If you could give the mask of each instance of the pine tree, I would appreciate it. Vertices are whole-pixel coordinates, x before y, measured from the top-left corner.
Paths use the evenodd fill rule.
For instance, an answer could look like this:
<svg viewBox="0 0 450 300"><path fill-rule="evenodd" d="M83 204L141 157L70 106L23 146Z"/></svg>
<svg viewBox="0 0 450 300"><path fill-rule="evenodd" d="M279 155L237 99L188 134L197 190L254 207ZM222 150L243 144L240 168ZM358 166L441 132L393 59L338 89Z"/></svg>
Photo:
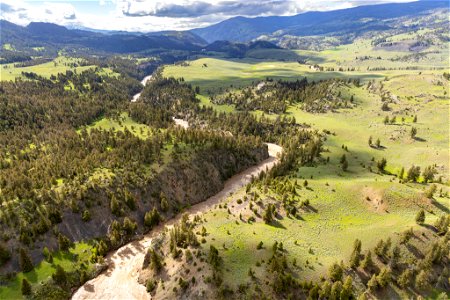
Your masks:
<svg viewBox="0 0 450 300"><path fill-rule="evenodd" d="M341 166L343 171L347 171L348 167L348 163L346 159L342 164L342 166Z"/></svg>
<svg viewBox="0 0 450 300"><path fill-rule="evenodd" d="M352 294L352 280L351 276L347 276L344 282L341 293L340 294L340 299L343 300L347 300L351 298Z"/></svg>
<svg viewBox="0 0 450 300"><path fill-rule="evenodd" d="M350 265L352 268L356 268L359 266L360 262L361 247L362 247L361 241L358 239L357 238L354 242L353 252L352 252L350 260Z"/></svg>
<svg viewBox="0 0 450 300"><path fill-rule="evenodd" d="M19 254L19 263L22 271L25 273L32 271L34 268L33 264L30 257L25 249L21 248Z"/></svg>
<svg viewBox="0 0 450 300"><path fill-rule="evenodd" d="M263 220L264 220L266 224L270 224L273 220L273 213L275 209L275 208L273 204L269 204L266 208L266 209L263 216Z"/></svg>
<svg viewBox="0 0 450 300"><path fill-rule="evenodd" d="M425 196L430 199L433 198L434 195L437 189L437 186L434 184L433 183L425 193Z"/></svg>
<svg viewBox="0 0 450 300"><path fill-rule="evenodd" d="M446 215L442 215L440 218L435 221L434 226L437 230L437 233L440 235L444 235L448 232L448 228L450 224L450 216Z"/></svg>
<svg viewBox="0 0 450 300"><path fill-rule="evenodd" d="M407 174L407 177L408 181L416 182L418 179L420 175L420 168L419 166L415 166L414 165L408 170Z"/></svg>
<svg viewBox="0 0 450 300"><path fill-rule="evenodd" d="M374 264L372 258L372 254L370 250L366 253L366 254L361 264L361 266L365 269L369 269L373 268Z"/></svg>
<svg viewBox="0 0 450 300"><path fill-rule="evenodd" d="M156 208L153 208L153 210L149 212L146 213L144 219L144 224L151 229L152 228L157 225L158 225L161 220L161 218L158 211L157 212Z"/></svg>
<svg viewBox="0 0 450 300"><path fill-rule="evenodd" d="M69 250L69 249L71 245L71 241L64 235L60 233L58 236L58 242L59 248L61 251L65 251Z"/></svg>
<svg viewBox="0 0 450 300"><path fill-rule="evenodd" d="M59 265L58 266L57 264L55 273L52 276L52 277L54 281L57 285L65 285L67 282L67 275L64 269Z"/></svg>
<svg viewBox="0 0 450 300"><path fill-rule="evenodd" d="M413 127L411 129L410 135L413 140L416 136L417 134L417 128Z"/></svg>
<svg viewBox="0 0 450 300"><path fill-rule="evenodd" d="M116 216L120 216L121 212L120 213L120 208L119 203L116 197L113 195L111 199L110 204L111 213L115 215Z"/></svg>
<svg viewBox="0 0 450 300"><path fill-rule="evenodd" d="M403 271L397 279L397 282L400 287L405 288L409 286L411 282L412 275L412 271L409 269L405 269L407 270Z"/></svg>
<svg viewBox="0 0 450 300"><path fill-rule="evenodd" d="M331 285L329 281L324 281L322 285L319 294L319 296L324 299L329 298L331 294Z"/></svg>
<svg viewBox="0 0 450 300"><path fill-rule="evenodd" d="M383 267L377 277L377 281L380 286L383 287L387 286L388 282L389 283L391 275L391 271L388 268L384 267L384 269Z"/></svg>
<svg viewBox="0 0 450 300"><path fill-rule="evenodd" d="M371 290L372 292L376 290L378 286L378 282L375 274L373 274L373 275L369 281L368 280L367 286L370 292Z"/></svg>
<svg viewBox="0 0 450 300"><path fill-rule="evenodd" d="M379 172L383 173L387 164L387 160L384 158L381 159L381 160L377 162L377 167L379 171Z"/></svg>
<svg viewBox="0 0 450 300"><path fill-rule="evenodd" d="M380 148L381 146L381 142L379 138L377 138L376 143L376 148Z"/></svg>
<svg viewBox="0 0 450 300"><path fill-rule="evenodd" d="M349 263L350 263L350 267L355 268L357 268L359 266L360 260L360 253L355 251L353 251L351 255Z"/></svg>
<svg viewBox="0 0 450 300"><path fill-rule="evenodd" d="M209 262L216 271L219 267L221 260L218 250L212 245L210 245L210 249L208 257L208 260Z"/></svg>
<svg viewBox="0 0 450 300"><path fill-rule="evenodd" d="M164 212L168 211L169 207L169 204L166 196L162 191L160 194L160 203L162 211Z"/></svg>
<svg viewBox="0 0 450 300"><path fill-rule="evenodd" d="M162 260L161 256L154 250L153 249L149 249L150 260L150 264L149 264L151 269L158 273L162 268L163 267Z"/></svg>
<svg viewBox="0 0 450 300"><path fill-rule="evenodd" d="M31 285L27 279L25 278L23 278L22 281L21 291L22 295L27 296L28 296L32 294L32 289Z"/></svg>
<svg viewBox="0 0 450 300"><path fill-rule="evenodd" d="M1 266L7 262L10 258L11 256L10 252L6 249L6 247L1 244L0 245L0 266Z"/></svg>
<svg viewBox="0 0 450 300"><path fill-rule="evenodd" d="M416 223L420 225L423 225L425 221L425 212L422 208L417 214L415 218Z"/></svg>
<svg viewBox="0 0 450 300"><path fill-rule="evenodd" d="M429 281L427 272L425 270L421 270L416 277L416 278L415 282L417 287L420 289L424 289L429 286Z"/></svg>
<svg viewBox="0 0 450 300"><path fill-rule="evenodd" d="M401 254L400 249L398 246L396 246L392 249L392 253L390 259L389 264L392 269L396 269L398 265L400 258Z"/></svg>
<svg viewBox="0 0 450 300"><path fill-rule="evenodd" d="M422 173L422 177L423 177L425 183L432 182L434 179L435 174L437 173L436 169L432 166L427 166ZM430 196L429 198L431 198Z"/></svg>
<svg viewBox="0 0 450 300"><path fill-rule="evenodd" d="M328 271L328 275L331 280L333 281L337 281L342 279L343 274L343 270L341 266L338 263L334 262L330 267Z"/></svg>
<svg viewBox="0 0 450 300"><path fill-rule="evenodd" d="M342 291L342 283L339 279L338 281L334 282L331 288L330 297L330 299L339 299L341 291Z"/></svg>
<svg viewBox="0 0 450 300"><path fill-rule="evenodd" d="M382 256L383 256L384 241L381 238L377 244L374 250L374 251L376 255L381 257Z"/></svg>

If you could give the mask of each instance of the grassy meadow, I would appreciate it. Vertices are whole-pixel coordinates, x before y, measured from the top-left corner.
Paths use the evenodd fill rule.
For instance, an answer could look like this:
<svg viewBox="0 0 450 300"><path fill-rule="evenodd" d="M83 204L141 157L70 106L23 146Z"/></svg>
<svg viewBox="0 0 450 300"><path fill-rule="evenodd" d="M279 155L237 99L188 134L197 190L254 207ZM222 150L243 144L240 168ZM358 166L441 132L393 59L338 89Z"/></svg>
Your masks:
<svg viewBox="0 0 450 300"><path fill-rule="evenodd" d="M86 272L91 272L94 267L90 262L91 252L91 245L83 242L75 243L74 247L67 252L58 251L52 254L54 262L50 263L44 260L36 266L31 272L25 273L21 272L16 274L10 282L6 285L0 285L0 299L22 299L21 289L22 281L25 277L34 287L48 281L55 272L56 266L59 265L64 268L66 272L70 272L76 270L78 265L84 263Z"/></svg>
<svg viewBox="0 0 450 300"><path fill-rule="evenodd" d="M80 72L97 67L95 66L81 66L73 67L73 64L78 64L82 61L77 58L68 57L64 56L60 56L49 62L26 67L16 67L14 63L0 65L0 80L8 81L13 80L20 78L25 79L25 76L22 75L22 72L33 72L37 74L46 78L50 78L51 75L56 75L59 73L64 73L69 70L75 72ZM102 68L100 73L106 75L114 76L115 73L111 70L107 68Z"/></svg>

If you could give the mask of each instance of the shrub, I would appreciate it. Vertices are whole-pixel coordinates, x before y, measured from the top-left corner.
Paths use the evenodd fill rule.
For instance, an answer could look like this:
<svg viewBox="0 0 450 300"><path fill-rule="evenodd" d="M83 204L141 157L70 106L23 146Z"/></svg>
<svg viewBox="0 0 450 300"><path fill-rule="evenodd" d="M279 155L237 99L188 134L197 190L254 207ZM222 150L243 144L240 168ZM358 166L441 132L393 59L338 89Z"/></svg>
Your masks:
<svg viewBox="0 0 450 300"><path fill-rule="evenodd" d="M155 290L156 286L156 282L154 280L150 279L148 280L147 280L146 284L146 288L147 292L151 293L152 292Z"/></svg>
<svg viewBox="0 0 450 300"><path fill-rule="evenodd" d="M158 225L161 220L161 218L158 211L157 212L156 208L153 208L153 210L146 213L144 218L144 222L145 226L149 227L150 229L157 225Z"/></svg>

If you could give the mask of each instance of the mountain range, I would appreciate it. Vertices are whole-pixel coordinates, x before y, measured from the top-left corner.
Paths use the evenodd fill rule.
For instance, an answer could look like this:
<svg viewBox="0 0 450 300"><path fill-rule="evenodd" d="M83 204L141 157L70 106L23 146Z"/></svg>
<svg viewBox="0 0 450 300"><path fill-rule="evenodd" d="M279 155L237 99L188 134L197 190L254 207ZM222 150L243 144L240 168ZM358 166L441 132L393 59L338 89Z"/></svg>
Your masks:
<svg viewBox="0 0 450 300"><path fill-rule="evenodd" d="M339 33L351 33L355 31L384 30L389 29L384 21L402 17L420 14L430 10L449 7L449 1L416 1L418 2L385 4L364 6L325 12L308 12L292 16L279 16L250 18L242 17L238 17L232 18L208 27L195 29L191 31L208 42L213 42L217 40L226 40L236 42L243 42L251 40L267 35L286 36L286 35L297 36L333 35Z"/></svg>
<svg viewBox="0 0 450 300"><path fill-rule="evenodd" d="M172 50L195 51L205 50L226 53L230 56L243 56L247 50L254 48L272 48L277 47L269 42L253 44L248 43L257 40L265 40L285 48L295 48L310 47L296 41L305 37L312 39L324 36L338 38L338 43L346 43L352 38L370 31L378 31L391 29L393 21L399 18L422 15L437 9L448 8L448 1L419 1L415 2L361 6L353 8L323 12L308 12L292 16L280 16L249 18L243 17L232 18L211 26L185 31L170 31L146 33L103 31L83 29L71 29L51 23L33 22L25 27L19 26L4 20L0 21L2 45L11 44L18 50L44 46L47 50L70 46L85 48L97 51L113 53L128 53L152 50ZM2 54L8 50L2 47Z"/></svg>

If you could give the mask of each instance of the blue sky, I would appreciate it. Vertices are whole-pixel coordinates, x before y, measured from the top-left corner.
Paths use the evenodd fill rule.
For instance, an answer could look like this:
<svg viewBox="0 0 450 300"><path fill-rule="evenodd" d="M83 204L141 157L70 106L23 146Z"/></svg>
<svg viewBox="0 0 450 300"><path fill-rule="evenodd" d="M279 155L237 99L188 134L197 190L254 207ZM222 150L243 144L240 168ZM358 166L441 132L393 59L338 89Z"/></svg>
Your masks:
<svg viewBox="0 0 450 300"><path fill-rule="evenodd" d="M74 0L70 1L54 0L41 1L9 0L0 0L1 18L22 25L26 25L30 22L35 21L50 22L71 27L87 27L105 30L121 30L146 32L164 30L182 30L206 26L213 24L234 16L245 16L250 17L276 15L293 15L307 11L315 10L321 11L345 8L368 4L396 2L410 2L414 0Z"/></svg>

